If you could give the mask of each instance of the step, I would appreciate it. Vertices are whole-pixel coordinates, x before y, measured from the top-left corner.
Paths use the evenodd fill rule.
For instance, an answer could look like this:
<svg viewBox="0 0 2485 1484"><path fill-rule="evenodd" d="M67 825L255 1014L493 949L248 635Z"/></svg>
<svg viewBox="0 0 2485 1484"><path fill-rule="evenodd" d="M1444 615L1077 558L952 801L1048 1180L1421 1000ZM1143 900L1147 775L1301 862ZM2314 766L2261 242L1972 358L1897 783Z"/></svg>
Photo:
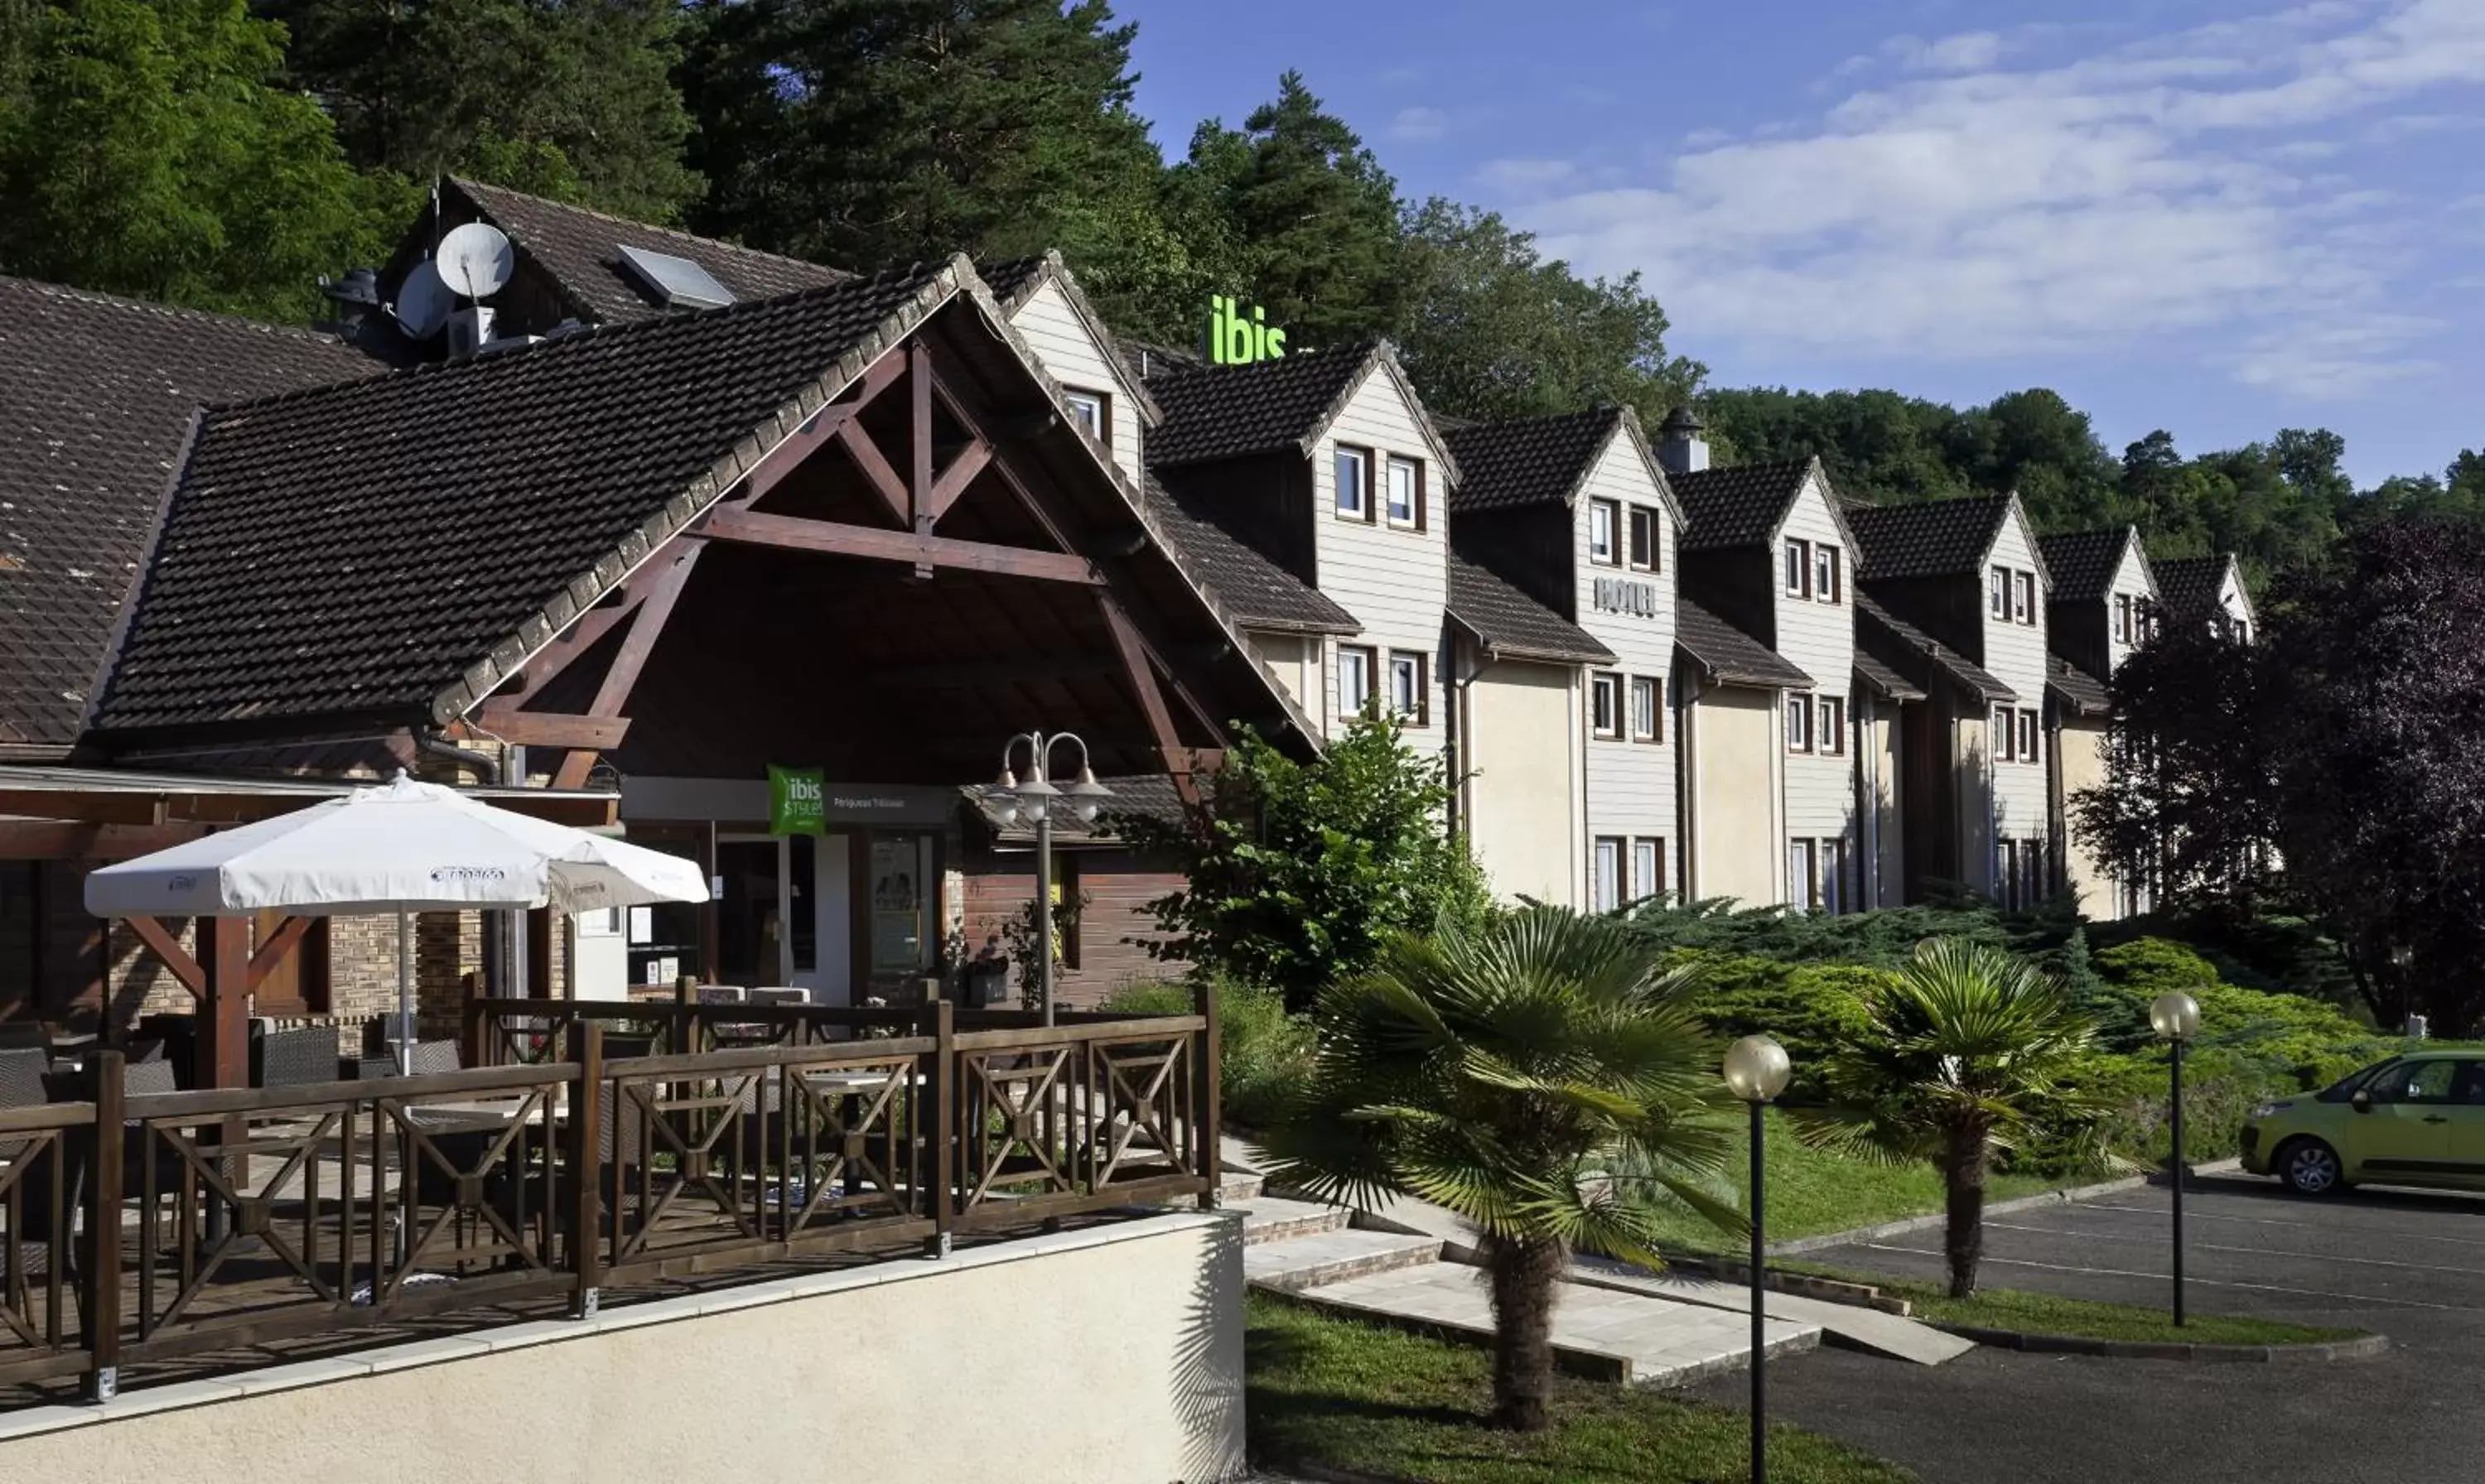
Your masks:
<svg viewBox="0 0 2485 1484"><path fill-rule="evenodd" d="M1797 1294L1771 1291L1765 1297L1765 1310L1771 1318L1818 1327L1826 1343L1925 1365L1942 1364L1976 1347L1972 1342L1909 1318L1860 1306L1843 1305ZM1574 1261L1574 1278L1579 1284L1608 1287L1736 1313L1748 1324L1750 1287L1675 1269L1653 1274L1600 1259L1582 1257Z"/></svg>
<svg viewBox="0 0 2485 1484"><path fill-rule="evenodd" d="M1284 1241L1346 1229L1353 1213L1346 1207L1262 1195L1254 1199L1225 1202L1226 1207L1243 1213L1243 1238L1246 1245Z"/></svg>
<svg viewBox="0 0 2485 1484"><path fill-rule="evenodd" d="M1676 1386L1749 1365L1749 1318L1730 1311L1614 1289L1562 1283L1552 1326L1557 1363L1571 1374L1645 1386ZM1477 1267L1434 1262L1335 1282L1299 1295L1303 1302L1339 1312L1488 1344L1494 1332L1488 1295ZM1817 1326L1771 1320L1765 1333L1770 1356L1816 1348L1823 1333Z"/></svg>
<svg viewBox="0 0 2485 1484"><path fill-rule="evenodd" d="M1265 1181L1259 1174L1228 1165L1224 1168L1218 1193L1220 1206L1233 1207L1258 1199L1264 1193Z"/></svg>
<svg viewBox="0 0 2485 1484"><path fill-rule="evenodd" d="M1344 1228L1291 1239L1246 1245L1242 1253L1245 1279L1253 1284L1279 1291L1294 1292L1406 1268L1436 1264L1440 1246L1436 1239Z"/></svg>

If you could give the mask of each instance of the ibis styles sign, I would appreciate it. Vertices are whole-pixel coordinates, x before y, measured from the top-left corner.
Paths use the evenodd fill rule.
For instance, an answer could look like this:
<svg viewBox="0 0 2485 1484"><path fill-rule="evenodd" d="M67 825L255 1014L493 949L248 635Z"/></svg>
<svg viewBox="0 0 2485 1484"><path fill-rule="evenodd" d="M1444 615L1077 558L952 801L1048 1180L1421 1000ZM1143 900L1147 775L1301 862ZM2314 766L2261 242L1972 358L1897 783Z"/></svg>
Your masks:
<svg viewBox="0 0 2485 1484"><path fill-rule="evenodd" d="M1287 331L1267 325L1265 309L1253 305L1246 313L1234 297L1212 296L1212 309L1207 329L1209 355L1214 364L1223 365L1243 364L1282 358L1286 352Z"/></svg>
<svg viewBox="0 0 2485 1484"><path fill-rule="evenodd" d="M770 797L770 832L777 835L806 834L818 835L826 832L826 790L822 769L786 768L772 765L769 769Z"/></svg>

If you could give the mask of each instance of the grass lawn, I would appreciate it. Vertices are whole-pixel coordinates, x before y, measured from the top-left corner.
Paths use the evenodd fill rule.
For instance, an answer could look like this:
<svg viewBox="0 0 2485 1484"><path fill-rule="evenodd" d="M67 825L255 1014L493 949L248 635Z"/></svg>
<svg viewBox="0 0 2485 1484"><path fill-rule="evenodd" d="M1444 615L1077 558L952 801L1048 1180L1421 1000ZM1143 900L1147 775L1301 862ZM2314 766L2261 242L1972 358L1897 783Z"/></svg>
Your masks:
<svg viewBox="0 0 2485 1484"><path fill-rule="evenodd" d="M1858 1161L1804 1146L1777 1109L1766 1113L1766 1233L1772 1241L1828 1233L1942 1211L1946 1198L1941 1174L1928 1164L1891 1166ZM1662 1241L1671 1251L1731 1253L1742 1251L1741 1239L1728 1237L1697 1213L1679 1207ZM2072 1182L2033 1175L1995 1174L1988 1179L1988 1202L2035 1194ZM1748 1143L1738 1127L1731 1159L1734 1201L1748 1208Z"/></svg>
<svg viewBox="0 0 2485 1484"><path fill-rule="evenodd" d="M1891 1296L1909 1300L1917 1316L1938 1322L2036 1334L2134 1341L2267 1345L2312 1343L2354 1337L2365 1332L2353 1329L2320 1328L2249 1316L2191 1314L2179 1330L2162 1309L2104 1303L2013 1289L1986 1289L1966 1300L1952 1300L1943 1284L1916 1280L1898 1280L1853 1270L1789 1261L1771 1266L1872 1284Z"/></svg>
<svg viewBox="0 0 2485 1484"><path fill-rule="evenodd" d="M1514 1435L1485 1425L1490 1404L1489 1357L1484 1348L1451 1344L1319 1313L1255 1293L1247 1298L1247 1422L1254 1457L1276 1469L1297 1462L1445 1484L1714 1484L1747 1477L1748 1420L1740 1414L1630 1389L1565 1379L1557 1381L1552 1428L1539 1435ZM1903 1484L1913 1475L1830 1440L1782 1426L1771 1430L1770 1477L1778 1484Z"/></svg>

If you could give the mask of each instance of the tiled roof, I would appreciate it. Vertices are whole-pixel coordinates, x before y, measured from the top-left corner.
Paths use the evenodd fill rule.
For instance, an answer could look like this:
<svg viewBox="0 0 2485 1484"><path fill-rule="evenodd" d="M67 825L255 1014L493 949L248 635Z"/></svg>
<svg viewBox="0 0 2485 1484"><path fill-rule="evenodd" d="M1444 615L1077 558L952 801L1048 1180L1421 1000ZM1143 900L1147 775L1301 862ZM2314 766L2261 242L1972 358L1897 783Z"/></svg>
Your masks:
<svg viewBox="0 0 2485 1484"><path fill-rule="evenodd" d="M1448 555L1449 616L1475 636L1489 658L1545 661L1571 663L1612 662L1616 656L1589 634L1534 600L1497 575L1455 553Z"/></svg>
<svg viewBox="0 0 2485 1484"><path fill-rule="evenodd" d="M1903 654L1991 702L2016 701L2017 696L2005 683L1928 634L1894 615L1870 597L1857 594L1858 641L1883 651L1874 658L1896 664L1896 656Z"/></svg>
<svg viewBox="0 0 2485 1484"><path fill-rule="evenodd" d="M1164 418L1148 439L1146 450L1150 464L1172 467L1299 448L1331 416L1383 350L1377 341L1367 341L1237 366L1205 366L1161 372L1146 381Z"/></svg>
<svg viewBox="0 0 2485 1484"><path fill-rule="evenodd" d="M1765 545L1803 486L1814 465L1808 460L1733 466L1670 476L1672 487L1682 505L1688 526L1680 542L1685 552Z"/></svg>
<svg viewBox="0 0 2485 1484"><path fill-rule="evenodd" d="M1897 505L1850 506L1843 513L1862 553L1861 577L1868 581L1979 573L1983 557L1992 547L2012 501L2008 496L1980 496Z"/></svg>
<svg viewBox="0 0 2485 1484"><path fill-rule="evenodd" d="M856 275L834 268L632 221L479 182L456 178L450 182L558 283L585 316L598 323L614 323L677 312L649 297L634 275L621 265L617 250L624 245L668 254L696 262L741 300L765 298L849 281Z"/></svg>
<svg viewBox="0 0 2485 1484"><path fill-rule="evenodd" d="M137 573L198 407L373 374L383 367L333 337L0 277L0 742L66 748L74 740L123 598Z"/></svg>
<svg viewBox="0 0 2485 1484"><path fill-rule="evenodd" d="M1854 666L1857 676L1882 697L1904 702L1925 700L1927 692L1882 662L1858 649L1854 657Z"/></svg>
<svg viewBox="0 0 2485 1484"><path fill-rule="evenodd" d="M977 261L977 270L997 300L1006 308L1013 309L1044 282L1053 264L1044 255L1011 259Z"/></svg>
<svg viewBox="0 0 2485 1484"><path fill-rule="evenodd" d="M1147 484L1150 506L1168 541L1177 548L1184 564L1230 621L1242 628L1320 634L1354 634L1362 628L1351 612L1214 522L1193 499L1169 491L1151 473Z"/></svg>
<svg viewBox="0 0 2485 1484"><path fill-rule="evenodd" d="M2075 715L2087 717L2109 715L2112 710L2110 691L2104 684L2082 669L2059 658L2049 660L2047 686L2062 706Z"/></svg>
<svg viewBox="0 0 2485 1484"><path fill-rule="evenodd" d="M1694 602L1678 600L1677 644L1717 684L1780 688L1809 689L1815 685L1813 678L1763 644Z"/></svg>
<svg viewBox="0 0 2485 1484"><path fill-rule="evenodd" d="M2104 529L2046 536L2039 539L2039 548L2053 582L2052 601L2092 603L2106 598L2128 545L2137 539L2134 529L2127 526Z"/></svg>
<svg viewBox="0 0 2485 1484"><path fill-rule="evenodd" d="M2218 607L2221 588L2234 560L2230 553L2210 556L2152 559L2151 568L2158 586L2159 603L2171 618L2186 619L2198 614L2205 615Z"/></svg>
<svg viewBox="0 0 2485 1484"><path fill-rule="evenodd" d="M963 260L724 309L584 331L524 349L227 408L205 418L94 725L106 733L226 722L354 717L448 720L499 680L494 651L557 625L616 579L627 550L658 543L767 445L972 276Z"/></svg>
<svg viewBox="0 0 2485 1484"><path fill-rule="evenodd" d="M1622 422L1625 414L1619 408L1598 408L1586 412L1495 423L1463 423L1445 427L1444 436L1458 461L1461 474L1449 502L1453 514L1568 500Z"/></svg>

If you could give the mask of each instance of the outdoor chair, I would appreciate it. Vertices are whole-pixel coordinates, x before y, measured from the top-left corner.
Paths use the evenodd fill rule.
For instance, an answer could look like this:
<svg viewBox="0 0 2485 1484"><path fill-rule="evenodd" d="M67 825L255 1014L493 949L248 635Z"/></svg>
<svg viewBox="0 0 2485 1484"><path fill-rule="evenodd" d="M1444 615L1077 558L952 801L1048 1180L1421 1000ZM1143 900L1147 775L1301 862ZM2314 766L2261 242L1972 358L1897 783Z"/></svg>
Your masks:
<svg viewBox="0 0 2485 1484"><path fill-rule="evenodd" d="M49 1028L40 1021L0 1021L0 1050L18 1051L30 1049L39 1050L48 1058L52 1050L52 1036Z"/></svg>
<svg viewBox="0 0 2485 1484"><path fill-rule="evenodd" d="M793 986L751 987L748 992L749 1003L778 1005L807 1005L811 1003L812 991L806 987Z"/></svg>
<svg viewBox="0 0 2485 1484"><path fill-rule="evenodd" d="M330 1082L338 1079L340 1057L338 1034L335 1026L317 1026L267 1033L254 1043L253 1086L263 1088L289 1087Z"/></svg>

